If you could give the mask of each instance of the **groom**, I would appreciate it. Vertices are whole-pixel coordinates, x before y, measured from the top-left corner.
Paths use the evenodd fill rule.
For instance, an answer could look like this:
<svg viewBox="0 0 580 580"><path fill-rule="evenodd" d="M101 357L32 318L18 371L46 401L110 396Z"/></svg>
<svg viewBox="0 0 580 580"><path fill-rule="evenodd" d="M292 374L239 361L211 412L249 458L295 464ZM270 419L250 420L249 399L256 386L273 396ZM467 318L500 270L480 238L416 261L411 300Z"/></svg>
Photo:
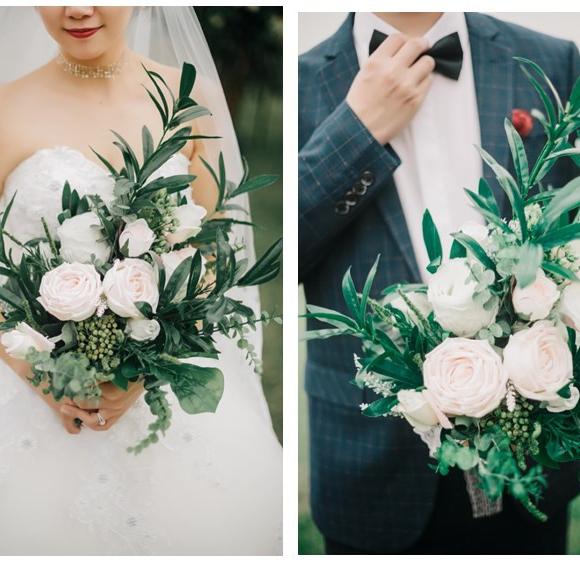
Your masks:
<svg viewBox="0 0 580 580"><path fill-rule="evenodd" d="M352 13L336 33L300 58L299 74L299 263L308 303L344 311L339 282L349 266L359 289L377 254L382 255L374 291L396 282L420 282L427 261L419 223L427 206L445 238L467 220L480 220L469 205L462 187L475 188L482 175L495 187L491 174L483 166L472 144L479 144L502 164L508 165L509 151L503 128L505 117L510 118L522 136L530 159L536 159L544 140L541 124L533 121L529 111L542 108L539 99L512 57L519 56L533 60L545 70L564 99L580 74L580 58L575 45L476 13ZM565 553L568 502L580 492L577 463L549 474L550 488L540 505L551 517L546 525L536 522L507 496L500 514L474 520L462 473L457 472L441 478L428 468L427 448L404 420L374 420L360 416L358 406L373 396L351 386L356 340L342 337L309 343L305 385L309 398L312 512L330 554L399 553L546 554ZM556 164L550 182L556 187L579 174L569 161ZM505 211L506 203L499 191L494 192Z"/></svg>

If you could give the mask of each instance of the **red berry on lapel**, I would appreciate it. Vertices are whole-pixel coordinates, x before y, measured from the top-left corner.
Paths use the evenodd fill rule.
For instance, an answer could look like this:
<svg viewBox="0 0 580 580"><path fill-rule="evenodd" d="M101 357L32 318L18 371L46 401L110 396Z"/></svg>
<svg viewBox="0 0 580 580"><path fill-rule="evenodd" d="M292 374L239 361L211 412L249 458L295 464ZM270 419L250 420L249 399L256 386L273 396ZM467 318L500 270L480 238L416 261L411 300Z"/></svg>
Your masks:
<svg viewBox="0 0 580 580"><path fill-rule="evenodd" d="M519 134L522 138L526 138L531 132L533 128L534 122L533 118L527 110L521 109L512 109L512 118L511 120L514 127Z"/></svg>

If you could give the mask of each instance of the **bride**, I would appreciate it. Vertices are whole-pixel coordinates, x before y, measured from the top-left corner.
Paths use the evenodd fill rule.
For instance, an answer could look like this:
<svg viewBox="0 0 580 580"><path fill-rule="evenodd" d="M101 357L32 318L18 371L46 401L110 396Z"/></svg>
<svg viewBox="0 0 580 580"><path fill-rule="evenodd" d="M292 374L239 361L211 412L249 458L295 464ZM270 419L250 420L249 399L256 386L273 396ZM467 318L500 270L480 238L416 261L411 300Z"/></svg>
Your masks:
<svg viewBox="0 0 580 580"><path fill-rule="evenodd" d="M0 555L108 555L281 554L281 450L273 431L259 380L234 342L225 338L218 341L219 365L225 376L225 393L216 413L192 416L176 411L168 435L136 457L125 450L140 439L151 419L139 384L133 384L127 393L105 384L98 410L107 423L99 427L95 411L71 401L57 403L27 383L28 363L11 359L0 346ZM18 191L6 229L22 242L43 235L40 219L43 215L54 229L64 183L67 179L81 194L111 194L114 182L92 151L91 147L118 166L123 162L112 142L111 128L125 137L137 152L140 148L142 126L147 124L157 141L162 134L159 117L143 86L152 89L142 65L161 74L177 93L182 61L192 62L198 71L196 100L212 111L211 121L193 126L193 133L220 135L219 146L225 157L229 180L239 179L241 163L233 128L214 65L193 10L185 7L49 7L0 9L0 43L4 45L0 89L0 209ZM212 212L218 195L200 158L216 160L215 141L191 141L153 177L190 173L198 176L190 191L194 201ZM234 232L243 238L251 258L251 233ZM243 299L259 309L258 296L245 294Z"/></svg>

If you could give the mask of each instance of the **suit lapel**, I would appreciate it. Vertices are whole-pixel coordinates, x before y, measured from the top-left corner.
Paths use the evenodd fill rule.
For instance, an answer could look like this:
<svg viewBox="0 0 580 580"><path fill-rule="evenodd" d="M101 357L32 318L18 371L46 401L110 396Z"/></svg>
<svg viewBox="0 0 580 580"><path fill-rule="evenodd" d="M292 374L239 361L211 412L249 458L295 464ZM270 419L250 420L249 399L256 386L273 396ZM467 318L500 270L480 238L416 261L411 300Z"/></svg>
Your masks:
<svg viewBox="0 0 580 580"><path fill-rule="evenodd" d="M326 56L327 64L320 71L320 80L323 93L330 105L330 109L334 110L344 99L359 69L358 60L354 46L352 31L354 14L350 14L349 16L334 35L328 45Z"/></svg>
<svg viewBox="0 0 580 580"><path fill-rule="evenodd" d="M470 42L480 124L481 146L506 168L509 164L510 156L509 147L504 130L504 119L511 116L513 105L513 75L514 65L512 49L502 41L499 29L491 18L477 13L466 13ZM504 217L509 210L509 203L504 193L496 186L493 173L489 167L484 164L483 176L493 188L501 211Z"/></svg>

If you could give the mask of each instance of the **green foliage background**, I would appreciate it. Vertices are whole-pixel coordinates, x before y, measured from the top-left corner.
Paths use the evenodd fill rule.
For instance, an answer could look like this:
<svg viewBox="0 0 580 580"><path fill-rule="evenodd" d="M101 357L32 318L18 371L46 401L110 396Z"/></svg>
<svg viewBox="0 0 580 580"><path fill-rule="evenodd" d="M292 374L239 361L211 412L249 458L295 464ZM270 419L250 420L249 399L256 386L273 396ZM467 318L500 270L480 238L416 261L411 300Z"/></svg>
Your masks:
<svg viewBox="0 0 580 580"><path fill-rule="evenodd" d="M203 7L196 10L217 66L232 113L242 153L247 158L253 174L270 173L279 175L280 179L275 185L251 195L252 218L257 225L254 232L257 255L264 252L282 233L282 7ZM282 439L282 328L275 323L264 328L263 385L277 435ZM282 316L282 275L261 288L262 309ZM244 75L239 75L242 66L248 72Z"/></svg>

